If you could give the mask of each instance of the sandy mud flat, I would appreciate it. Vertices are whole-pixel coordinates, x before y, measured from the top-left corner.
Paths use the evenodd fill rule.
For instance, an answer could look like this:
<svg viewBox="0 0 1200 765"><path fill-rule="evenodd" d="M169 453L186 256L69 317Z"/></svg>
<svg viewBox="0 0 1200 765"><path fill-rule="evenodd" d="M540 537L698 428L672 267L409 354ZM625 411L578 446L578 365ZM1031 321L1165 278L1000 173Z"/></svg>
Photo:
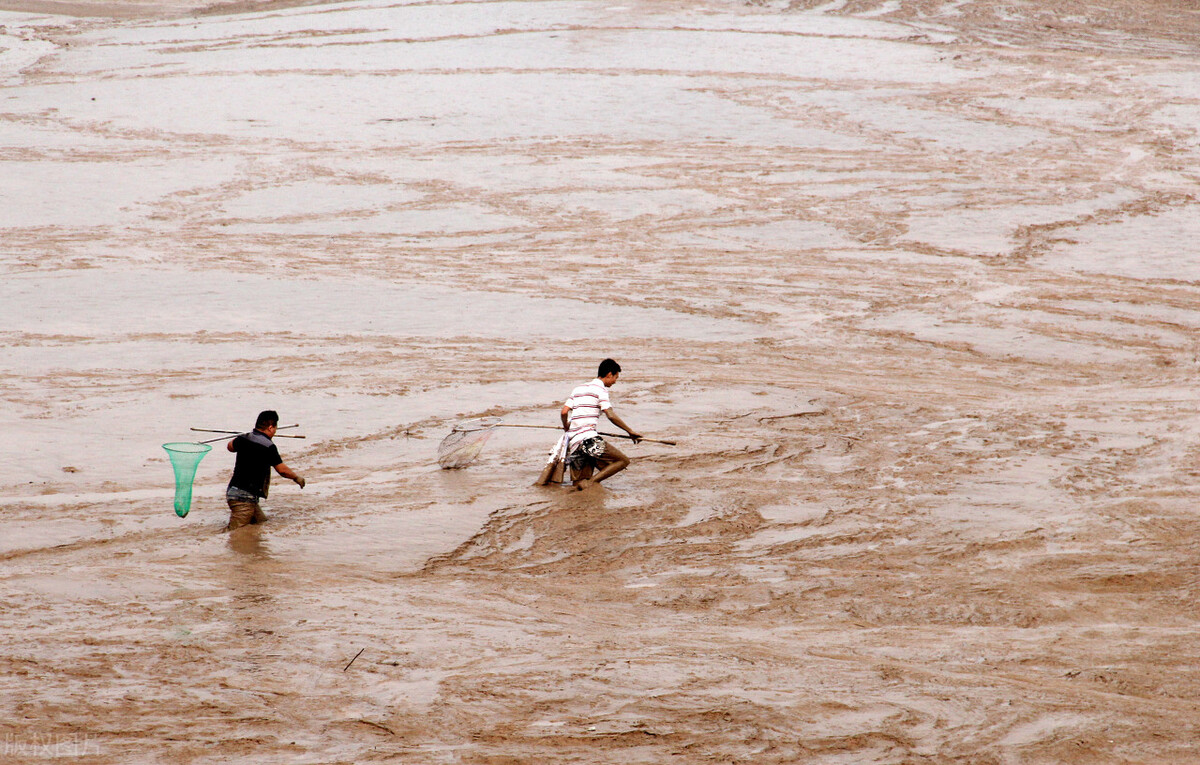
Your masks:
<svg viewBox="0 0 1200 765"><path fill-rule="evenodd" d="M116 763L1200 763L1200 340L1200 12L1185 0L836 0L832 2L357 1L340 3L2 0L0 20L0 761ZM628 446L635 464L597 492L532 487L553 433L500 429L470 468L439 470L435 448L460 418L553 425L561 399L608 355L625 367L612 398L630 425L679 444ZM197 439L189 427L248 428L259 409L274 408L308 438L278 442L308 487L276 481L264 527L222 534L231 455L219 447L201 462L191 514L177 518L164 442Z"/></svg>

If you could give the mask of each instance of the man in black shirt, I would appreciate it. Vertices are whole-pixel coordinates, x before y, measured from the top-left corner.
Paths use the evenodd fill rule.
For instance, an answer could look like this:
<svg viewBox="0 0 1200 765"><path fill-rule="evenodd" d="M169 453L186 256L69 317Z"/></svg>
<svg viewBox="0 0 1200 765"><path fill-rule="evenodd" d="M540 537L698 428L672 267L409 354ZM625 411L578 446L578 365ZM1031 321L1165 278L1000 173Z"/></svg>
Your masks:
<svg viewBox="0 0 1200 765"><path fill-rule="evenodd" d="M226 496L231 513L227 531L231 531L245 525L263 523L267 518L259 505L259 499L268 496L271 469L298 484L303 489L306 481L284 463L272 439L276 433L279 416L274 410L267 410L259 414L253 432L239 435L229 441L226 448L237 455L233 474L228 485Z"/></svg>

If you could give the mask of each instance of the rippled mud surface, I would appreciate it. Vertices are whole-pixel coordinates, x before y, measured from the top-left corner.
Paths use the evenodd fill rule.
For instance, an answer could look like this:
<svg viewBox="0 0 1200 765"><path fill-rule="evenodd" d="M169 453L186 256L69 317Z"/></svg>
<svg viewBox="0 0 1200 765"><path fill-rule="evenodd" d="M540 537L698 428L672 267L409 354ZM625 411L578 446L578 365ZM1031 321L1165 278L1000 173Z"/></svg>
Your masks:
<svg viewBox="0 0 1200 765"><path fill-rule="evenodd" d="M597 2L29 2L0 2L0 761L114 763L917 763L1171 763L1200 761L1198 443L1200 16L1191 3L880 0L775 3ZM470 468L440 471L435 448L458 419L494 414L509 423L554 425L559 401L607 355L625 367L612 398L627 423L678 446L622 444L635 463L597 492L532 487L554 433L501 428ZM277 441L307 488L276 479L263 526L225 535L224 487L233 461L220 445L201 463L191 514L177 519L163 442L196 439L189 427L248 428L261 408L274 408L307 439Z"/></svg>

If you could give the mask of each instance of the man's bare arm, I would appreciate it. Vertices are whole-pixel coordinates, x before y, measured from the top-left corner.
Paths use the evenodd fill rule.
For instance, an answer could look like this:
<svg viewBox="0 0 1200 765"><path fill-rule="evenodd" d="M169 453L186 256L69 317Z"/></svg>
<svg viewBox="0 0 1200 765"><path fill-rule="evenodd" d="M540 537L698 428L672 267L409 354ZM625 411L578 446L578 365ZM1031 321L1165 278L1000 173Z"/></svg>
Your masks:
<svg viewBox="0 0 1200 765"><path fill-rule="evenodd" d="M610 408L605 410L605 414L612 423L624 430L628 433L632 441L636 444L642 439L641 435L637 433L625 423L617 414L614 409Z"/></svg>
<svg viewBox="0 0 1200 765"><path fill-rule="evenodd" d="M296 473L288 466L282 462L274 467L277 473L286 478L295 482L303 489L305 485L305 479Z"/></svg>

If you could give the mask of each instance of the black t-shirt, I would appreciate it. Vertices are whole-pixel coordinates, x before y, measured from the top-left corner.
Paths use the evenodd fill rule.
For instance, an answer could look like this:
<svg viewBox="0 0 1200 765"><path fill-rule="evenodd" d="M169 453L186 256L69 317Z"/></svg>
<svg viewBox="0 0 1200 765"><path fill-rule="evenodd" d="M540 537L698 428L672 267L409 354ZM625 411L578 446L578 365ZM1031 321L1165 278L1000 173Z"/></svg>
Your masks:
<svg viewBox="0 0 1200 765"><path fill-rule="evenodd" d="M236 436L232 443L233 450L237 455L233 474L228 485L250 493L261 498L266 498L268 494L271 471L275 466L281 464L282 460L277 448L267 436L257 431Z"/></svg>

